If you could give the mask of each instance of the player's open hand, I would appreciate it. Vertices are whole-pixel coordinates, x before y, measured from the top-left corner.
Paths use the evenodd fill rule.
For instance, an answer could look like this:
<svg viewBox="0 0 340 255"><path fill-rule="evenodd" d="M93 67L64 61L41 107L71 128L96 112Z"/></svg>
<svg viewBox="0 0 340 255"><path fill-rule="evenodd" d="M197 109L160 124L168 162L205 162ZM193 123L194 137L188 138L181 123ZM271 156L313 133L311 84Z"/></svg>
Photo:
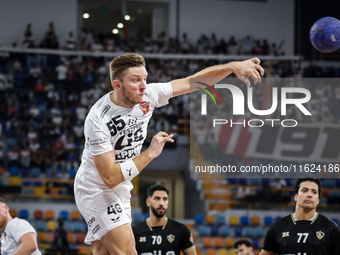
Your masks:
<svg viewBox="0 0 340 255"><path fill-rule="evenodd" d="M168 135L167 133L161 131L154 136L148 149L150 154L151 154L151 157L154 158L158 157L161 153L163 149L166 142L172 142L173 144L174 140L172 139L173 135L173 134Z"/></svg>
<svg viewBox="0 0 340 255"><path fill-rule="evenodd" d="M247 78L252 77L254 79L254 83L256 84L260 82L261 82L261 75L265 74L264 73L264 70L260 64L260 60L256 57L254 57L254 58L238 62L234 62L234 72L240 80L241 80L248 86L246 87L250 87L250 82Z"/></svg>

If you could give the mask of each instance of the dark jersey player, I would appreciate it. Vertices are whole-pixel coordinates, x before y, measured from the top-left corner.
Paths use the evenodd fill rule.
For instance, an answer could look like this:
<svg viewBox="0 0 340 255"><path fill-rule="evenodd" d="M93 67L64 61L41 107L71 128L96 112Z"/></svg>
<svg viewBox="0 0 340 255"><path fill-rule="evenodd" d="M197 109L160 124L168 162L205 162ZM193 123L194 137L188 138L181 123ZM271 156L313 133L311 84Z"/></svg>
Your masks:
<svg viewBox="0 0 340 255"><path fill-rule="evenodd" d="M340 255L340 229L335 223L323 215L316 212L316 208L319 202L319 198L321 193L321 181L313 176L308 176L303 178L299 178L295 185L295 194L294 198L296 202L296 208L294 213L283 218L271 226L266 234L263 248L260 253L260 255L270 255L274 254L285 255Z"/></svg>
<svg viewBox="0 0 340 255"><path fill-rule="evenodd" d="M174 220L170 219L166 217L166 211L168 207L168 197L169 191L165 186L156 184L149 187L147 191L147 195L148 197L146 201L148 208L149 206L150 217L144 221L132 227L135 238L136 245L136 249L139 255L180 255L180 250L186 255L196 255L196 251L191 233L187 226Z"/></svg>

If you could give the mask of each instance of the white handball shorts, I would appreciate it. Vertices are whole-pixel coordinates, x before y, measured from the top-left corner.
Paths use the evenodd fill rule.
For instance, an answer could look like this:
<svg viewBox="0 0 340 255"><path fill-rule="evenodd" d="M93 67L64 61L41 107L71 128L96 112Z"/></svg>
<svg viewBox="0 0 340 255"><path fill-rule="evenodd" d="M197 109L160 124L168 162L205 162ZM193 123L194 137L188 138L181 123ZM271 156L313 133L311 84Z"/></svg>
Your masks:
<svg viewBox="0 0 340 255"><path fill-rule="evenodd" d="M75 197L76 204L80 212L86 221L88 226L88 231L84 242L89 245L94 241L99 240L108 232L120 226L128 223L131 224L131 214L130 191L134 186L129 182L125 182L120 184L111 190L105 185L99 185L83 175L77 175L74 185Z"/></svg>

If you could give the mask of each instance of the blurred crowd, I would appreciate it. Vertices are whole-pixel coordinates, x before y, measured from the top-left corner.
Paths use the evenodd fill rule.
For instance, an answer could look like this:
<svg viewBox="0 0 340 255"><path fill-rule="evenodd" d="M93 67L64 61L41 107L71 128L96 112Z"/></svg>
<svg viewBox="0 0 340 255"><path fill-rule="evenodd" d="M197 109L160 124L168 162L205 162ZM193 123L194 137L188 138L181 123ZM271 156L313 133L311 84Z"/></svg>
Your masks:
<svg viewBox="0 0 340 255"><path fill-rule="evenodd" d="M88 57L10 52L0 52L0 174L9 174L11 170L18 169L22 176L30 176L30 169L34 168L46 177L68 178L74 176L78 167L84 143L83 123L90 108L101 96L112 89L109 78L109 64L112 59L101 57ZM105 34L95 34L92 30L83 28L80 40L75 39L71 31L63 47L59 45L52 21L40 43L36 47L31 25L28 24L24 34L23 47L30 48L39 48L117 52L174 53L228 54L283 55L280 51L281 43L278 47L263 40L258 40L248 36L238 42L232 36L227 42L223 39L217 40L214 34L210 37L202 35L196 43L189 42L185 33L180 39L167 38L163 32L156 40L144 37L123 41L111 33ZM147 59L148 82L164 82L187 76L210 65L222 63L217 60L158 59ZM318 121L338 123L339 117L340 89L326 85L321 88L313 88L313 115ZM301 63L294 61L271 62L271 77L285 78L292 77L338 77L336 70L314 67L302 68ZM154 114L164 116L174 124L180 119L189 117L189 95L184 95L171 100L169 105L156 110ZM256 95L255 108L263 101L263 94ZM269 62L262 62L267 72L269 68Z"/></svg>
<svg viewBox="0 0 340 255"><path fill-rule="evenodd" d="M80 35L76 38L73 31L69 31L66 41L60 42L59 40L53 22L50 22L42 40L34 36L33 28L31 24L27 24L24 34L24 38L20 47L28 48L57 49L76 50L96 52L130 52L153 53L169 53L192 54L218 54L241 55L272 55L276 56L286 54L281 49L285 42L283 39L279 44L273 42L269 43L267 39L257 38L247 35L242 38L236 38L232 35L227 39L223 38L219 38L213 33L210 35L203 34L194 42L189 40L187 33L183 33L180 38L171 38L166 36L165 32L161 32L155 39L152 39L150 34L140 34L135 37L131 37L127 40L124 40L121 35L112 33L111 31L103 32L98 32L91 28L82 28ZM12 47L16 47L18 43L14 43Z"/></svg>

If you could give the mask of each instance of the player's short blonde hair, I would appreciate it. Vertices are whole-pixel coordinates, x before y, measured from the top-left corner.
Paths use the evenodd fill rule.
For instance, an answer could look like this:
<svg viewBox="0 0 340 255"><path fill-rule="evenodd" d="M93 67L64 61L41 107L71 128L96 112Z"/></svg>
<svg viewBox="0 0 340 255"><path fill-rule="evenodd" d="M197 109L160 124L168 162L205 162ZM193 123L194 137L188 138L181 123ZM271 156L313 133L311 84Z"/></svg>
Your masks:
<svg viewBox="0 0 340 255"><path fill-rule="evenodd" d="M145 60L140 54L136 53L128 53L121 55L113 59L110 64L110 74L111 84L113 84L113 81L117 79L122 80L122 78L125 72L131 67L135 67L144 66L145 68L146 64Z"/></svg>

